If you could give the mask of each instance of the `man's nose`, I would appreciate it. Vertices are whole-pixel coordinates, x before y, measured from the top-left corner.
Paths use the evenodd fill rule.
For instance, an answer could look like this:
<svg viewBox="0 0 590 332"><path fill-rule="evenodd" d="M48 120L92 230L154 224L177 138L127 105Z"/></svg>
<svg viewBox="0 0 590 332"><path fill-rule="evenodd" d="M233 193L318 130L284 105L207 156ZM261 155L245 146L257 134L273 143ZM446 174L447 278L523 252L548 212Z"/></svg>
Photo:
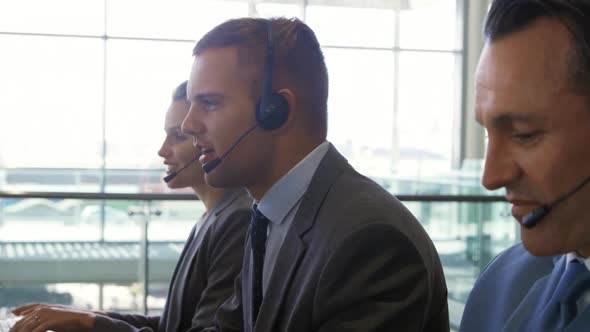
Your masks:
<svg viewBox="0 0 590 332"><path fill-rule="evenodd" d="M482 185L489 190L492 190L508 186L512 182L518 178L520 174L520 168L518 164L513 158L509 149L505 149L490 141L487 149L482 178Z"/></svg>

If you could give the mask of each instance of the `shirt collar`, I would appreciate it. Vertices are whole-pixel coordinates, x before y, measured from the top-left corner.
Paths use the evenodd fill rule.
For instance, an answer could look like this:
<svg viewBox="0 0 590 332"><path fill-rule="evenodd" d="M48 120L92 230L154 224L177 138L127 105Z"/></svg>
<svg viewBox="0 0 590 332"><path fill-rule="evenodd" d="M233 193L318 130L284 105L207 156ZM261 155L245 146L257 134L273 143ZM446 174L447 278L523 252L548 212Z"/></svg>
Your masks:
<svg viewBox="0 0 590 332"><path fill-rule="evenodd" d="M319 145L278 181L263 195L258 205L258 209L273 223L280 224L296 204L301 198L307 189L311 180L321 161L327 152L330 145L328 141L325 141Z"/></svg>
<svg viewBox="0 0 590 332"><path fill-rule="evenodd" d="M579 255L575 252L571 252L566 255L566 267L572 262L570 261L576 260L580 262L583 262L588 270L590 270L590 258L583 257Z"/></svg>

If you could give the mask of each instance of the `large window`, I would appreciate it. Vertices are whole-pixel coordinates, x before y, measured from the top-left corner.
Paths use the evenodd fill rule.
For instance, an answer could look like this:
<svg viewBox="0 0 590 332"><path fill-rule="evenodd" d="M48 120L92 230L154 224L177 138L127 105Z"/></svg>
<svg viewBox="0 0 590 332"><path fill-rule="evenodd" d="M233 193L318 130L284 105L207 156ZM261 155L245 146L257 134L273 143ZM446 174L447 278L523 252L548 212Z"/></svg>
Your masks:
<svg viewBox="0 0 590 332"><path fill-rule="evenodd" d="M159 177L163 167L156 153L163 136L163 118L173 87L188 77L192 60L191 52L196 40L215 25L229 18L252 15L300 17L315 30L324 50L330 77L329 118L329 138L359 170L392 189L399 177L412 176L417 183L428 177L449 173L456 150L454 133L459 127L461 91L461 61L463 56L461 36L461 0L411 1L375 1L367 8L364 1L350 1L344 6L332 1L272 1L191 1L97 0L81 2L70 0L12 0L0 2L0 111L0 190L132 192L166 191ZM131 177L137 169L144 175ZM59 177L46 177L61 172Z"/></svg>
<svg viewBox="0 0 590 332"><path fill-rule="evenodd" d="M156 153L164 136L163 119L174 87L189 76L194 42L218 23L230 18L249 16L284 16L302 18L316 32L326 58L330 82L328 138L359 171L373 178L395 194L481 194L478 165L468 172L457 165L463 86L463 5L466 0L378 0L374 1L288 0L211 0L0 0L0 190L136 193L168 191L161 179L164 167ZM79 241L110 251L122 250L117 259L134 262L124 280L112 274L95 281L85 279L93 270L67 283L65 273L44 280L32 280L24 291L18 281L0 282L1 294L35 294L45 301L57 301L90 307L136 311L161 309L166 293L168 275L190 227L202 212L201 204L193 202L45 199L20 200L0 199L0 259L11 261L7 251L22 245L66 246ZM459 203L408 203L434 240L445 264L451 301L463 302L480 268L494 254L515 240L512 224L506 216L504 203L489 204ZM141 269L141 242L154 244L146 256L156 265L149 275L134 274ZM451 314L460 315L462 308L451 307ZM153 281L147 289L140 289L147 279ZM0 317L9 305L0 303ZM163 212L160 216L149 216L155 210ZM127 214L139 209L144 213Z"/></svg>

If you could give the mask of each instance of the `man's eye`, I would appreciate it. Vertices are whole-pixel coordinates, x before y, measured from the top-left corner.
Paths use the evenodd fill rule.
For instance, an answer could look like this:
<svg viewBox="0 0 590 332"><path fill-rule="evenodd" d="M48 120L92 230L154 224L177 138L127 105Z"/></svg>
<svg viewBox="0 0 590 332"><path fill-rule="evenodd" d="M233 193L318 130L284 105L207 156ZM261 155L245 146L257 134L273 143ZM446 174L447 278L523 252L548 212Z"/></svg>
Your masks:
<svg viewBox="0 0 590 332"><path fill-rule="evenodd" d="M218 102L210 100L205 100L204 102L204 106L206 110L215 110L217 108L218 104Z"/></svg>
<svg viewBox="0 0 590 332"><path fill-rule="evenodd" d="M538 131L532 131L528 132L522 132L516 133L512 136L515 138L520 141L525 142L530 142L534 140L539 137L541 133Z"/></svg>

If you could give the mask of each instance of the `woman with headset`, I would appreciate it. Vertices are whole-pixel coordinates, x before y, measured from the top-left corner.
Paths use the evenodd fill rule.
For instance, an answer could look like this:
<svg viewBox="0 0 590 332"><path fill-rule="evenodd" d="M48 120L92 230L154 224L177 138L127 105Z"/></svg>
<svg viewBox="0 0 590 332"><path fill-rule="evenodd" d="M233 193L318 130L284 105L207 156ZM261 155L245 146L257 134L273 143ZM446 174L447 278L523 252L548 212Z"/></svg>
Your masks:
<svg viewBox="0 0 590 332"><path fill-rule="evenodd" d="M185 331L193 327L202 327L211 326L217 308L233 293L233 282L241 268L245 236L249 225L252 200L244 189L235 190L209 187L205 182L203 171L197 161L198 155L190 137L181 132L181 124L188 113L190 104L186 99L186 81L177 87L173 95L172 102L166 114L165 125L166 137L158 153L163 158L168 174L165 179L169 188L174 189L190 187L204 204L206 211L199 221L193 228L177 264L172 278L164 311L160 316L148 316L110 312L86 311L60 305L34 303L15 308L12 313L23 318L16 323L10 332L20 332L54 330L58 331L152 331L165 332Z"/></svg>

